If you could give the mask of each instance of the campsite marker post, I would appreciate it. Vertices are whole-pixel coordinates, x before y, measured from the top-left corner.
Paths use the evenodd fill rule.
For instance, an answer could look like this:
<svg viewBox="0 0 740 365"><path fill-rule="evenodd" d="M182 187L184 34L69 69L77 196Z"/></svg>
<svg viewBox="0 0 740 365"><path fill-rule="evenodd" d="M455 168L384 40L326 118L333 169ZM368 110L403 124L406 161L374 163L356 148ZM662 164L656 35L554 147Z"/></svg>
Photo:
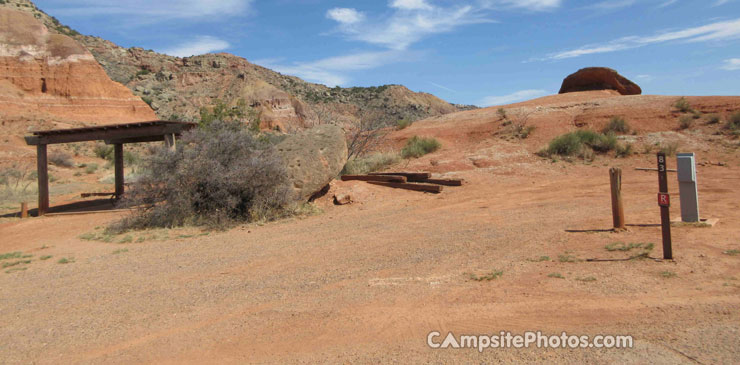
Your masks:
<svg viewBox="0 0 740 365"><path fill-rule="evenodd" d="M661 211L661 217L663 252L664 259L669 260L673 258L672 255L671 227L669 206L670 208L670 196L668 192L668 186L666 162L666 158L665 153L661 152L657 154L658 166L659 186L658 201Z"/></svg>

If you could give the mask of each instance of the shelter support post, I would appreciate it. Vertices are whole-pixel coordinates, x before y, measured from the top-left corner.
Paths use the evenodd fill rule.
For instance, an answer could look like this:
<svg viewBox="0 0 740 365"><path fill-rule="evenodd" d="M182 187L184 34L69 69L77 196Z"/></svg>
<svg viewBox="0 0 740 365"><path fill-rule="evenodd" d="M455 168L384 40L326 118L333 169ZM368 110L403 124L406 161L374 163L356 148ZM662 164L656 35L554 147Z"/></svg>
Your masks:
<svg viewBox="0 0 740 365"><path fill-rule="evenodd" d="M124 165L123 144L118 143L114 145L114 153L115 175L115 195L117 199L122 197L124 193Z"/></svg>
<svg viewBox="0 0 740 365"><path fill-rule="evenodd" d="M49 211L49 192L48 171L47 144L39 144L37 147L37 166L38 188L38 216L43 216Z"/></svg>

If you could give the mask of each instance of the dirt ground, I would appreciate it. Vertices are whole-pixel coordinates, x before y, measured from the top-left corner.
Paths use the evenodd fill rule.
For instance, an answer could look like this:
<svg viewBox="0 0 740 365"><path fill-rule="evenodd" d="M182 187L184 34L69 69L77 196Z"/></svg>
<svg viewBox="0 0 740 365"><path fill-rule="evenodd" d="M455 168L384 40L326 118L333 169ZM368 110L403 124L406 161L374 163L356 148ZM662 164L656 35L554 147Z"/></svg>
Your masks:
<svg viewBox="0 0 740 365"><path fill-rule="evenodd" d="M639 153L627 159L599 157L590 163L543 159L531 153L566 126L532 117L538 128L527 142L501 139L494 109L469 112L419 123L389 137L399 143L412 134L434 135L443 142L443 150L395 168L426 171L467 180L463 187L448 187L439 195L383 188L359 182L334 182L331 194L316 203L322 213L261 225L246 225L224 232L203 232L191 229L136 233L107 241L85 239L125 213L59 216L0 222L0 253L21 252L32 262L0 271L0 363L476 363L513 362L739 363L740 359L740 195L734 187L740 183L740 159L734 139L721 139L701 126L694 131L663 131L684 140L684 148L697 153L701 216L721 219L714 228L673 227L674 261L653 260L662 256L656 173L635 171L634 167L655 167L655 152ZM634 349L432 349L425 344L430 331L460 335L535 332L584 335L633 335ZM628 231L616 233L608 231L612 227L608 167L623 167L623 190ZM609 251L605 246L616 243L654 245L647 259L591 262L586 259L627 259L641 250ZM334 206L329 202L332 192L350 192L357 202L347 206ZM655 137L651 125L635 122L638 142ZM680 217L676 177L671 175L672 217ZM489 281L472 279L499 272L501 276Z"/></svg>

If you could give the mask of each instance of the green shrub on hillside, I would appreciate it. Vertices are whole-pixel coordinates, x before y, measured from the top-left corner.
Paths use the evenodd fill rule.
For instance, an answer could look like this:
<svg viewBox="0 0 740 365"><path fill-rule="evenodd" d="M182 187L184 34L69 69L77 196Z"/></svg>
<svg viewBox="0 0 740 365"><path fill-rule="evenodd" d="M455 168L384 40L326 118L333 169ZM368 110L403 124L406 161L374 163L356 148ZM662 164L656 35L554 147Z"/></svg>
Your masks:
<svg viewBox="0 0 740 365"><path fill-rule="evenodd" d="M423 138L415 136L409 140L406 145L401 152L401 156L406 159L411 158L417 158L436 151L441 147L441 143L434 138Z"/></svg>
<svg viewBox="0 0 740 365"><path fill-rule="evenodd" d="M542 156L550 156L555 155L566 156L580 155L589 160L592 152L605 153L614 150L619 146L616 136L612 133L604 134L588 130L578 130L578 131L567 133L557 137L550 142L547 148L537 153Z"/></svg>
<svg viewBox="0 0 740 365"><path fill-rule="evenodd" d="M689 112L693 111L692 107L691 106L685 97L681 97L681 98L677 100L674 104L674 107L680 111L686 113L684 112Z"/></svg>
<svg viewBox="0 0 740 365"><path fill-rule="evenodd" d="M365 174L378 171L399 162L402 158L396 153L375 153L366 156L354 158L348 160L342 172L343 175L356 175Z"/></svg>
<svg viewBox="0 0 740 365"><path fill-rule="evenodd" d="M695 119L688 115L685 115L679 118L679 125L680 129L687 129L692 127Z"/></svg>
<svg viewBox="0 0 740 365"><path fill-rule="evenodd" d="M624 118L615 116L611 118L610 122L605 127L602 131L605 134L610 132L617 133L630 133L630 127Z"/></svg>

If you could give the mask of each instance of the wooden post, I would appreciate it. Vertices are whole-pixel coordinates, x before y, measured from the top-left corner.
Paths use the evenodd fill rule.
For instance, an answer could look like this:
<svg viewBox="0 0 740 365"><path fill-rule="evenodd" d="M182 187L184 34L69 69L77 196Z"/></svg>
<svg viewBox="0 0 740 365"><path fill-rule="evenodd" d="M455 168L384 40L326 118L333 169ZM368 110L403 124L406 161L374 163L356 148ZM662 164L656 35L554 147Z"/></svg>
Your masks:
<svg viewBox="0 0 740 365"><path fill-rule="evenodd" d="M39 144L37 147L37 166L38 188L38 216L43 216L49 211L49 188L48 175L47 152L47 144Z"/></svg>
<svg viewBox="0 0 740 365"><path fill-rule="evenodd" d="M123 144L114 144L114 153L115 175L115 195L117 199L121 198L124 193L124 165Z"/></svg>
<svg viewBox="0 0 740 365"><path fill-rule="evenodd" d="M666 157L664 153L660 152L657 155L658 165L659 187L659 192L658 199L661 211L661 218L662 234L664 259L672 259L672 240L671 235L670 208L670 196L668 193L668 185L666 161Z"/></svg>
<svg viewBox="0 0 740 365"><path fill-rule="evenodd" d="M21 205L21 218L23 219L28 218L28 206L27 202L22 202Z"/></svg>
<svg viewBox="0 0 740 365"><path fill-rule="evenodd" d="M176 149L176 138L175 134L167 134L164 136L165 140L165 146L173 150Z"/></svg>
<svg viewBox="0 0 740 365"><path fill-rule="evenodd" d="M621 192L621 186L622 172L621 168L612 168L609 170L611 186L611 195L613 219L613 225L615 230L625 229L625 223L623 203Z"/></svg>

